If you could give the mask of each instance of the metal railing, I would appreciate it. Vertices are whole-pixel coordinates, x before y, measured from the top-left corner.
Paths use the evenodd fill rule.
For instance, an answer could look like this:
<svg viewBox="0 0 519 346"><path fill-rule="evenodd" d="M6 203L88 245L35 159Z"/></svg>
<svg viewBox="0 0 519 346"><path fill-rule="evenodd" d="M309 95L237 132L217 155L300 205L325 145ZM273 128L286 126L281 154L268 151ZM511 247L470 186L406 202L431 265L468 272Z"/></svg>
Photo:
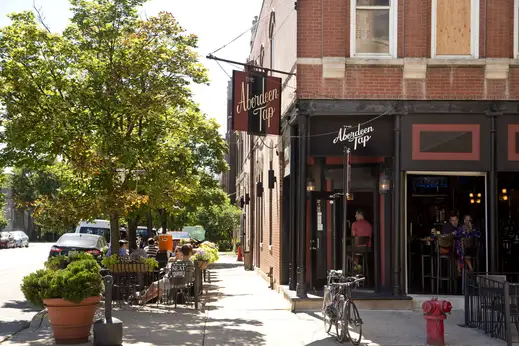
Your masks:
<svg viewBox="0 0 519 346"><path fill-rule="evenodd" d="M485 332L489 336L503 340L509 345L512 345L513 332L512 323L515 324L515 328L519 333L519 313L518 309L519 297L519 284L517 280L519 277L519 273L511 273L491 275L482 273L466 273L464 292L465 304L465 326L479 329Z"/></svg>
<svg viewBox="0 0 519 346"><path fill-rule="evenodd" d="M203 282L206 281L210 274L204 275L203 270L200 269L196 261L191 273L187 275L191 278L188 280L180 280L173 278L168 278L166 272L162 270L150 270L144 266L133 263L123 263L119 265L111 270L107 269L103 270L103 275L109 274L113 277L112 296L113 303L121 305L125 303L132 305L156 305L157 307L167 305L188 304L193 303L195 309L199 310L200 300L200 295L202 294Z"/></svg>

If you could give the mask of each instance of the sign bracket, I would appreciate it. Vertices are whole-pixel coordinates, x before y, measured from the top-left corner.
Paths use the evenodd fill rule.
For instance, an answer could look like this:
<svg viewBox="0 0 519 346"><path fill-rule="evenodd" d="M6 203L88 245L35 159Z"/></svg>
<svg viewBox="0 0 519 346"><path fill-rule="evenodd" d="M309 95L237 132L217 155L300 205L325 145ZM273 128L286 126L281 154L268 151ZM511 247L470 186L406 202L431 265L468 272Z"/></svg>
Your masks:
<svg viewBox="0 0 519 346"><path fill-rule="evenodd" d="M254 66L249 63L244 63L225 59L219 58L209 53L206 57L207 59L224 62L228 63L242 66L247 67L252 67L263 70L266 72L272 72L291 76L295 76L296 74L294 73L267 68L259 66Z"/></svg>

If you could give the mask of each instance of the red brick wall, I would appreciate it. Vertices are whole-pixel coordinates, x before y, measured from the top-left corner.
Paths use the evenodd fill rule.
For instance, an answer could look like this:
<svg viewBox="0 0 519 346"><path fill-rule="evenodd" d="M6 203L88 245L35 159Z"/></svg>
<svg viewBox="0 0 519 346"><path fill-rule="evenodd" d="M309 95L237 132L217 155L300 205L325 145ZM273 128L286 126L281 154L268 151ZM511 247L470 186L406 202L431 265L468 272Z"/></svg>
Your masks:
<svg viewBox="0 0 519 346"><path fill-rule="evenodd" d="M403 79L403 64L390 66L370 65L361 64L357 65L347 64L343 79L322 79L322 65L305 62L297 65L297 97L304 99L312 98L321 99L331 98L346 99L498 99L506 100L519 98L518 84L519 66L511 66L507 80L485 79L485 66L454 65L450 66L428 66L425 79ZM298 58L349 57L350 0L308 0L298 2ZM512 58L514 54L513 49L514 0L480 0L480 58ZM431 54L431 1L398 0L398 58L428 58Z"/></svg>

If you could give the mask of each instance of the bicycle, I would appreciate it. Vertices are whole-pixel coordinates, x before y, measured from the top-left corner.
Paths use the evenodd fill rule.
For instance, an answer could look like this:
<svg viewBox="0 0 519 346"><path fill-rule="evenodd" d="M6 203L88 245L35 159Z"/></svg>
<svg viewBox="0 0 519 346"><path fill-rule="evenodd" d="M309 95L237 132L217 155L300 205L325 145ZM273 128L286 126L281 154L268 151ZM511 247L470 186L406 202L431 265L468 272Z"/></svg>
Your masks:
<svg viewBox="0 0 519 346"><path fill-rule="evenodd" d="M322 312L324 321L325 331L329 333L332 325L335 325L336 331L336 340L341 343L346 339L356 346L360 344L362 337L362 320L355 304L351 297L351 291L358 286L358 284L366 278L357 276L353 277L345 277L340 270L331 270L328 275L327 282L324 293ZM354 335L350 333L350 327L359 327L358 338L354 338Z"/></svg>

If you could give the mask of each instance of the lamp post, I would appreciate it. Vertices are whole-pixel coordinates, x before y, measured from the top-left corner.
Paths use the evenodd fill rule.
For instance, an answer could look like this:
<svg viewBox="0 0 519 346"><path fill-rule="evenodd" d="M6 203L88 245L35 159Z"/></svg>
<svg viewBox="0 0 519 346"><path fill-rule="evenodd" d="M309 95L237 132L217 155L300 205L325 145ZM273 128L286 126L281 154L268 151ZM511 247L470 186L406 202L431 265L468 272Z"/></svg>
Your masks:
<svg viewBox="0 0 519 346"><path fill-rule="evenodd" d="M391 250L391 230L392 218L391 211L392 213L391 192L391 182L389 176L384 171L379 178L379 193L382 197L383 202L381 207L382 209L383 220L381 220L380 225L383 229L383 238L381 242L379 242L382 249L380 259L380 266L383 270L379 271L382 273L381 282L382 283L381 288L382 292L391 293L391 256L390 258Z"/></svg>

